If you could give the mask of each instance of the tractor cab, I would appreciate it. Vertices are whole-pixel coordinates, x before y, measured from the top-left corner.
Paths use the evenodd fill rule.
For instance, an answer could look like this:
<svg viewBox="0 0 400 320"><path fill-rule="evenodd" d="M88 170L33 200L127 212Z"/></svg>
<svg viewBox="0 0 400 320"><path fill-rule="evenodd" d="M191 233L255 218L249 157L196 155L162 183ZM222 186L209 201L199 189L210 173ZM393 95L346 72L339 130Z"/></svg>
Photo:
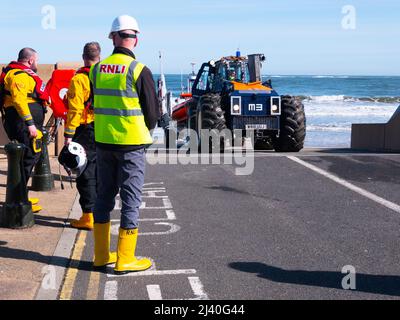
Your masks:
<svg viewBox="0 0 400 320"><path fill-rule="evenodd" d="M235 56L224 57L216 62L212 61L204 64L201 68L192 90L194 97L200 97L206 94L215 93L220 95L222 100L222 108L225 113L228 126L232 129L240 129L245 130L249 128L261 128L265 130L279 130L279 117L281 113L281 104L280 97L270 85L262 84L261 69L262 62L265 61L264 55L260 54L249 55L248 57L243 57L238 54ZM252 117L243 121L242 116ZM262 119L253 117L265 117Z"/></svg>
<svg viewBox="0 0 400 320"><path fill-rule="evenodd" d="M193 95L200 96L205 93L214 92L220 92L233 89L233 84L242 84L241 89L245 88L247 84L250 88L254 87L254 83L261 84L261 64L265 59L264 55L259 54L246 57L241 57L239 52L237 56L233 56L225 57L218 61L211 61L202 65L197 78L193 86ZM265 87L266 91L270 91L272 88Z"/></svg>
<svg viewBox="0 0 400 320"><path fill-rule="evenodd" d="M247 61L242 58L237 58L232 57L226 58L220 61L217 71L218 76L222 78L224 81L228 81L246 83L250 82L250 74Z"/></svg>

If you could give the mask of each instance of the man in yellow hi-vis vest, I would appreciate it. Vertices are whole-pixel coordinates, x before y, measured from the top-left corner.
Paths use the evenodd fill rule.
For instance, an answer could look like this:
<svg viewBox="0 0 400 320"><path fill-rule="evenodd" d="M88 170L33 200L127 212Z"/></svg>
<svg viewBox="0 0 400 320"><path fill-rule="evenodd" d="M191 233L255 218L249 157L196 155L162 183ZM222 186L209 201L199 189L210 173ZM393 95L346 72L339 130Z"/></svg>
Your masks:
<svg viewBox="0 0 400 320"><path fill-rule="evenodd" d="M97 186L96 179L96 149L94 132L93 94L91 87L89 76L91 66L100 61L101 48L97 42L89 42L84 47L82 57L84 61L84 67L78 69L71 81L67 95L69 108L68 110L64 133L65 141L65 145L69 145L73 141L78 143L83 146L86 152L88 162L84 171L77 177L76 182L80 197L79 201L82 209L82 215L80 219L71 221L71 226L75 228L82 229L92 230L94 222L93 217L93 212L96 199L96 190Z"/></svg>
<svg viewBox="0 0 400 320"><path fill-rule="evenodd" d="M132 51L137 46L138 40L139 28L136 20L130 16L124 15L115 19L109 37L113 42L115 48L112 55L91 68L90 75L94 93L95 133L97 152L98 193L94 213L94 267L102 267L117 262L114 271L118 274L146 270L152 266L150 259L136 259L135 254L138 232L138 221L145 170L145 147L153 143L150 130L155 128L159 115L158 101L153 78L151 71L141 63L137 61ZM110 214L115 206L115 197L120 193L122 207L117 254L110 252Z"/></svg>

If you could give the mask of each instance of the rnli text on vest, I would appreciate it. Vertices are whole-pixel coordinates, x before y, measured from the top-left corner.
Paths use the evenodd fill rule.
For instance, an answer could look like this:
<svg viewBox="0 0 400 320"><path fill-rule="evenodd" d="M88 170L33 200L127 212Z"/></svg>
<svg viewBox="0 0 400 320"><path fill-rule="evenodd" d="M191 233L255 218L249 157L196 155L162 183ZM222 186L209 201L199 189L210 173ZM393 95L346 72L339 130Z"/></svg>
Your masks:
<svg viewBox="0 0 400 320"><path fill-rule="evenodd" d="M100 68L100 73L113 74L124 74L125 72L126 66L124 65L113 65L107 64L109 65L101 65Z"/></svg>

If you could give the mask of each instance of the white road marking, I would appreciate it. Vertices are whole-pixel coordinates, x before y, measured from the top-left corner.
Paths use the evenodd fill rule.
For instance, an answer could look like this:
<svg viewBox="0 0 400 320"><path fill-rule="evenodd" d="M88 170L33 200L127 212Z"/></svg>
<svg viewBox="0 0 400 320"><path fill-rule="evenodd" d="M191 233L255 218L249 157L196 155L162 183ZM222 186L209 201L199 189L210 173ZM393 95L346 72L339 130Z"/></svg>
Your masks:
<svg viewBox="0 0 400 320"><path fill-rule="evenodd" d="M107 281L105 285L104 300L118 300L117 294L118 290L118 285L117 281Z"/></svg>
<svg viewBox="0 0 400 320"><path fill-rule="evenodd" d="M164 185L164 182L152 182L148 183L144 183L143 187L145 188L149 186L160 185Z"/></svg>
<svg viewBox="0 0 400 320"><path fill-rule="evenodd" d="M137 220L140 222L144 222L161 221L173 221L177 219L174 211L172 210L166 210L165 212L167 217L165 218L145 218ZM120 221L120 219L111 219L110 221L115 223L119 223Z"/></svg>
<svg viewBox="0 0 400 320"><path fill-rule="evenodd" d="M174 211L172 210L166 210L166 212L168 220L176 220L176 216Z"/></svg>
<svg viewBox="0 0 400 320"><path fill-rule="evenodd" d="M168 226L171 228L167 231L163 232L144 232L140 233L141 236L158 235L169 235L177 232L181 230L181 227L175 224L171 223L163 222L158 222L160 223L155 223L155 225L163 225Z"/></svg>
<svg viewBox="0 0 400 320"><path fill-rule="evenodd" d="M144 202L143 200L139 208L141 210L145 210L143 209L150 210L168 210L173 209L173 207L169 198L167 197L169 196L150 197L147 197L145 196L142 198L157 198L162 199L163 203L163 206L161 207L148 207L147 208L145 200ZM122 208L120 199L116 199L115 201L115 205L113 210L121 210Z"/></svg>
<svg viewBox="0 0 400 320"><path fill-rule="evenodd" d="M155 191L149 191L143 190L142 194L142 198L165 199L169 198L168 197L167 195L157 195L157 193L165 193L165 191L153 190Z"/></svg>
<svg viewBox="0 0 400 320"><path fill-rule="evenodd" d="M156 225L168 226L170 230L165 231L155 232L140 232L139 234L140 236L159 235L168 235L179 232L181 229L181 227L175 224L166 222L158 222L153 224ZM119 220L113 220L110 222L117 222L117 224L113 224L111 225L111 229L110 231L112 235L117 236L119 235L119 230L120 226L119 224Z"/></svg>
<svg viewBox="0 0 400 320"><path fill-rule="evenodd" d="M165 210L165 211L167 218L147 218L139 219L139 222L156 221L173 221L177 219L174 211L172 210ZM118 219L117 221L119 221Z"/></svg>
<svg viewBox="0 0 400 320"><path fill-rule="evenodd" d="M147 289L148 295L150 300L163 300L161 293L160 286L158 285L147 285Z"/></svg>
<svg viewBox="0 0 400 320"><path fill-rule="evenodd" d="M119 236L119 232L120 226L119 224L112 224L110 230L111 235L118 236ZM119 223L119 220L118 221Z"/></svg>
<svg viewBox="0 0 400 320"><path fill-rule="evenodd" d="M400 213L400 205L389 201L374 194L361 188L350 183L345 180L340 178L325 171L296 157L292 156L287 156L287 158L302 165L319 174L359 194L383 206L396 212L396 213Z"/></svg>
<svg viewBox="0 0 400 320"><path fill-rule="evenodd" d="M178 270L180 269L176 270L165 270L161 271L153 270L139 272L135 272L122 275L116 275L112 273L107 273L107 277L111 278L118 277L118 278L123 277L135 277L150 276L154 276L175 275L180 275L184 274L188 275L195 274L198 272L194 269L186 269Z"/></svg>
<svg viewBox="0 0 400 320"><path fill-rule="evenodd" d="M163 203L163 207L146 207L146 202L142 202L142 203L139 209L143 209L160 210L173 209L170 199L166 198L162 199Z"/></svg>
<svg viewBox="0 0 400 320"><path fill-rule="evenodd" d="M188 279L194 293L196 297L195 299L198 300L209 300L208 297L208 296L205 292L204 287L199 278L200 277L189 277Z"/></svg>
<svg viewBox="0 0 400 320"><path fill-rule="evenodd" d="M144 232L139 235L168 235L177 232L182 228L176 224L158 221L173 221L177 219L170 200L167 195L158 196L157 193L166 193L166 188L151 187L143 188L143 198L155 198L162 199L164 207L147 207L146 202L142 202L140 209L146 209L161 210L166 213L166 218L149 218L139 219L139 221L157 221L154 225L168 226L170 230L163 232ZM147 271L128 273L124 275L116 275L113 270L113 266L108 266L107 271L107 278L135 277L156 276L194 275L198 272L194 269L168 270L157 270L153 261L153 266ZM189 282L194 294L195 298L189 299L177 299L180 300L209 300L208 296L204 289L199 277L188 277ZM105 286L104 299L107 300L117 300L118 285L117 281L107 281ZM156 284L146 286L148 295L150 300L163 300L160 286ZM120 219L112 219L111 233L114 235L119 235L119 229ZM121 202L120 198L117 198L115 209L120 210ZM163 183L148 183L147 186L163 185Z"/></svg>

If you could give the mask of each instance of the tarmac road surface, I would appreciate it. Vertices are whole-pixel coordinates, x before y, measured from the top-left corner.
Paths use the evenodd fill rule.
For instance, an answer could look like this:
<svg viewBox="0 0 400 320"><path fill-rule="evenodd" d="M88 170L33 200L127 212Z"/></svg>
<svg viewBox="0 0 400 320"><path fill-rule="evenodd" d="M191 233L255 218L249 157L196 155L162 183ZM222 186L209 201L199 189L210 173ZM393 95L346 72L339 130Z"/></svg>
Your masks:
<svg viewBox="0 0 400 320"><path fill-rule="evenodd" d="M142 206L137 255L149 257L155 262L152 270L115 277L111 267L105 272L92 272L93 246L92 233L79 232L72 258L72 265L67 271L60 295L60 299L117 299L121 300L200 299L236 300L271 299L398 299L400 295L400 236L400 154L368 154L323 150L307 150L297 154L257 153L254 159L254 173L246 176L236 176L235 165L148 165ZM119 200L112 216L112 246L116 249L119 220Z"/></svg>

